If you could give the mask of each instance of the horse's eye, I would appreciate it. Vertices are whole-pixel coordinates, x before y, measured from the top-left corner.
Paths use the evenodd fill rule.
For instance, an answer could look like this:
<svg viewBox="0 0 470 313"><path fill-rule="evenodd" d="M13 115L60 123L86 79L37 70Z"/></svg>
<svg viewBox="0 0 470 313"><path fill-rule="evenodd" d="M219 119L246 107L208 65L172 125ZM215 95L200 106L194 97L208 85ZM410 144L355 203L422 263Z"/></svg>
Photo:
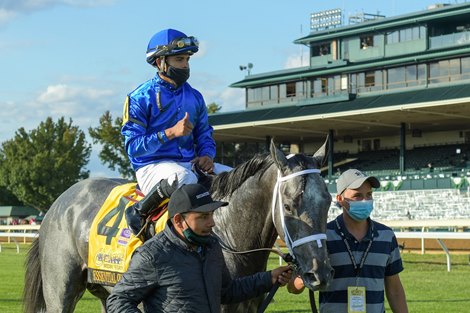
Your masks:
<svg viewBox="0 0 470 313"><path fill-rule="evenodd" d="M290 212L291 210L290 206L286 204L284 204L284 209Z"/></svg>

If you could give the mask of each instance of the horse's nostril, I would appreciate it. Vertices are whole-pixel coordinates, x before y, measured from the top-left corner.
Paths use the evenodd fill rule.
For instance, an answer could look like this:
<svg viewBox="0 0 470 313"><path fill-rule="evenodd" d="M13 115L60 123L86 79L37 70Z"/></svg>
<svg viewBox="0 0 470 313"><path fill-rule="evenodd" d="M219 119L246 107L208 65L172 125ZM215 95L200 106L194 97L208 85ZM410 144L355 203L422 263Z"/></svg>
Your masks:
<svg viewBox="0 0 470 313"><path fill-rule="evenodd" d="M314 275L316 274L310 273L306 273L305 276L306 280L312 282L316 283L318 281L316 276Z"/></svg>

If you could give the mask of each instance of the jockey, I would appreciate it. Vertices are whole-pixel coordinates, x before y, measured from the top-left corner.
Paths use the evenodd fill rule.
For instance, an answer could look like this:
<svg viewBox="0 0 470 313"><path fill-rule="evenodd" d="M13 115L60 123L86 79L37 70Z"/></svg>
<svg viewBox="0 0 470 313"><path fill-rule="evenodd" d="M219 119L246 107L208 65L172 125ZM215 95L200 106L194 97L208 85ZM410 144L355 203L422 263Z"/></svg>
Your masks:
<svg viewBox="0 0 470 313"><path fill-rule="evenodd" d="M213 128L208 124L208 115L205 102L200 92L193 88L186 82L190 74L189 61L191 56L199 50L197 39L174 29L166 29L157 33L151 38L147 48L147 62L158 70L157 74L127 95L124 107L122 133L125 139L125 147L134 170L141 190L147 196L129 210L128 219L129 225L134 232L142 227L140 219L172 193L175 189L185 184L193 184L198 182L198 176L192 171L193 167L197 167L205 174L215 174L232 169L227 166L213 162L216 151L215 141L212 137Z"/></svg>

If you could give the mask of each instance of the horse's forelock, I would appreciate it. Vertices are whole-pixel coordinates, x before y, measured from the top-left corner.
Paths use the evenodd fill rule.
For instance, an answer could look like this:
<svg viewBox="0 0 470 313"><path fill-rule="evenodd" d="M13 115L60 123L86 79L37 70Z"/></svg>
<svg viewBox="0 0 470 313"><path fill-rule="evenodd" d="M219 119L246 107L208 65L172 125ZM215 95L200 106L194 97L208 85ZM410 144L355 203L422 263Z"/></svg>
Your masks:
<svg viewBox="0 0 470 313"><path fill-rule="evenodd" d="M294 162L295 162L296 165L297 163L302 170L312 168L318 167L314 159L304 154L296 154L289 159Z"/></svg>
<svg viewBox="0 0 470 313"><path fill-rule="evenodd" d="M258 154L251 159L234 168L231 172L224 172L216 176L211 187L211 192L214 198L221 199L229 196L237 189L250 177L256 175L260 176L273 164L273 160L269 154Z"/></svg>

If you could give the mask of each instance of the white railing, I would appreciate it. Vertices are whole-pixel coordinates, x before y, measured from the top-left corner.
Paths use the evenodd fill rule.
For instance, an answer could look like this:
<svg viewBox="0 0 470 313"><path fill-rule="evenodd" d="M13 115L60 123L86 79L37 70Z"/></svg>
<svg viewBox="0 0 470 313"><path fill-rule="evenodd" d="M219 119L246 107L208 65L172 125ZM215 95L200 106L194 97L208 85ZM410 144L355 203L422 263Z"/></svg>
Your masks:
<svg viewBox="0 0 470 313"><path fill-rule="evenodd" d="M0 238L6 238L6 243L15 243L18 254L19 252L19 244L18 239L22 239L22 243L24 244L28 242L27 238L35 238L38 236L38 232L41 225L0 225ZM0 240L0 253L2 250L2 245L1 247L2 242Z"/></svg>
<svg viewBox="0 0 470 313"><path fill-rule="evenodd" d="M436 239L443 250L446 254L447 260L447 271L450 272L451 268L450 252L443 241L443 239L460 240L470 240L470 232L432 232L423 231L419 232L395 232L395 236L400 239L421 239L421 245L422 255L425 252L424 247L424 239Z"/></svg>

